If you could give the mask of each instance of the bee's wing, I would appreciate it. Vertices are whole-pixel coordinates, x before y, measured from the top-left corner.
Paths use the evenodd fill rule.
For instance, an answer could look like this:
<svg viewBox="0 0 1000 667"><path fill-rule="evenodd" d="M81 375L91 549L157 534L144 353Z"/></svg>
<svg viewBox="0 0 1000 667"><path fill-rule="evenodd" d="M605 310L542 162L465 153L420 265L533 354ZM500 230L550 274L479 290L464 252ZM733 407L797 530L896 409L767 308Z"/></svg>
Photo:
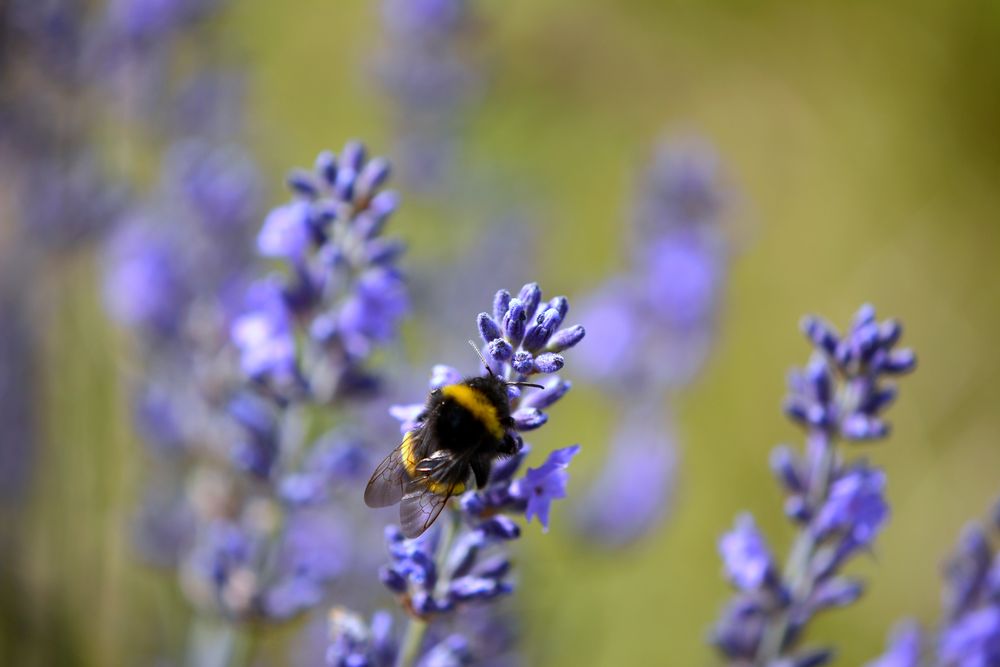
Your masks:
<svg viewBox="0 0 1000 667"><path fill-rule="evenodd" d="M469 464L465 459L448 456L440 457L432 456L421 461L417 466L419 476L408 483L400 507L400 520L402 532L405 537L412 539L420 536L433 524L458 488L463 486L469 473ZM436 491L431 490L431 485L437 487Z"/></svg>
<svg viewBox="0 0 1000 667"><path fill-rule="evenodd" d="M373 473L366 487L364 494L364 500L367 507L377 508L389 506L398 503L403 497L407 486L410 481L406 471L403 459L403 450L408 444L406 439L402 443L391 451L379 465Z"/></svg>

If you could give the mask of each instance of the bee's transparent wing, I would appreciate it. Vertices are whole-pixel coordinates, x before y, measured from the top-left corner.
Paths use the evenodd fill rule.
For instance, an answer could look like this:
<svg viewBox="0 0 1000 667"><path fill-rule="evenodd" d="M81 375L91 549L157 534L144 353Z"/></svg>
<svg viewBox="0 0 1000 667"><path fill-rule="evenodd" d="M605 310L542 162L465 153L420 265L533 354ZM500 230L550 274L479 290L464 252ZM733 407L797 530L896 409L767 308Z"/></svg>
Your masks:
<svg viewBox="0 0 1000 667"><path fill-rule="evenodd" d="M411 539L420 536L433 524L458 488L464 485L469 472L468 462L463 459L441 453L419 461L416 468L418 476L408 483L400 507L400 522L403 535Z"/></svg>
<svg viewBox="0 0 1000 667"><path fill-rule="evenodd" d="M366 487L364 494L364 500L367 507L377 508L389 506L398 503L403 498L407 486L410 481L403 460L403 450L407 443L406 439L413 436L407 435L403 442L397 447L381 462L372 475Z"/></svg>

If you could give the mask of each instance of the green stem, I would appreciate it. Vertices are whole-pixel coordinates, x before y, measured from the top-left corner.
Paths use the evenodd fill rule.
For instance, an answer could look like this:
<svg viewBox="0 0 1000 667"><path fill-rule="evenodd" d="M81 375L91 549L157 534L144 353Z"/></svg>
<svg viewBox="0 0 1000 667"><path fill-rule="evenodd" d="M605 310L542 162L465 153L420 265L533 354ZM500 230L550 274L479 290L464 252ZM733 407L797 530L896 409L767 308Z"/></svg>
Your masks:
<svg viewBox="0 0 1000 667"><path fill-rule="evenodd" d="M447 520L442 527L442 531L435 554L435 564L438 574L437 591L442 592L450 584L444 574L444 566L461 523L461 513L456 509L449 507ZM396 663L396 667L413 667L418 657L429 623L423 619L411 616L404 637Z"/></svg>
<svg viewBox="0 0 1000 667"><path fill-rule="evenodd" d="M807 526L800 530L784 568L784 580L788 585L790 598L787 604L766 627L757 656L756 664L762 667L766 667L781 656L788 638L791 621L791 614L811 593L812 583L809 574L810 566L818 543ZM813 472L815 477L810 480L808 506L813 513L818 511L826 499L835 465L836 453L834 444L826 434L816 434L821 439L817 444L822 450L819 464Z"/></svg>
<svg viewBox="0 0 1000 667"><path fill-rule="evenodd" d="M190 667L236 667L246 663L250 652L250 639L245 629L224 619L209 619L205 617L199 617L194 620L189 636L190 641L186 663Z"/></svg>

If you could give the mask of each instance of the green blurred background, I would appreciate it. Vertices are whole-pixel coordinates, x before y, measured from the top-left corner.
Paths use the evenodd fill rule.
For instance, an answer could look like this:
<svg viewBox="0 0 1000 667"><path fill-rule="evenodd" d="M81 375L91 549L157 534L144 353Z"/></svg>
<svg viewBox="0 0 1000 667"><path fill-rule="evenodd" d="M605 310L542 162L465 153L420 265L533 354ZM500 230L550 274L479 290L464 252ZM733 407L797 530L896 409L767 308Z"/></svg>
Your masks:
<svg viewBox="0 0 1000 667"><path fill-rule="evenodd" d="M743 508L753 512L779 551L790 539L766 459L773 444L800 440L779 412L786 369L809 354L796 326L800 315L813 311L843 324L863 300L902 320L922 365L903 385L890 442L865 451L888 470L892 519L874 554L855 566L871 590L856 607L824 617L812 637L836 641L842 665L858 665L877 653L894 619L908 614L933 623L938 609L940 566L964 521L982 515L1000 490L1000 356L997 352L1000 305L1000 2L732 2L479 0L481 51L489 84L463 135L463 161L503 172L535 209L539 236L550 250L532 274L549 293L584 294L625 263L623 230L637 168L663 132L697 132L715 144L740 195L732 231L737 247L716 350L702 379L679 400L681 466L671 521L661 532L627 551L603 552L569 535L566 508L558 508L548 536L531 526L518 548L521 583L515 602L524 614L528 664L716 664L704 637L729 592L720 574L715 541ZM23 660L43 664L134 665L156 644L184 635L175 586L134 563L125 529L142 476L119 373L121 337L103 318L94 257L75 257L44 275L43 448L29 508L3 521L18 532L8 559L19 578L4 595L4 642L24 642ZM250 72L251 143L266 164L276 203L283 172L349 137L364 137L377 153L390 143L385 101L368 73L380 36L375 2L235 2L218 29ZM536 443L543 450L578 440L586 447L575 471L576 489L595 473L615 418L597 390L582 388L558 407ZM462 249L450 233L466 224L433 204L417 201L399 214L396 230L409 240L414 272ZM411 332L407 348L420 347L419 334Z"/></svg>

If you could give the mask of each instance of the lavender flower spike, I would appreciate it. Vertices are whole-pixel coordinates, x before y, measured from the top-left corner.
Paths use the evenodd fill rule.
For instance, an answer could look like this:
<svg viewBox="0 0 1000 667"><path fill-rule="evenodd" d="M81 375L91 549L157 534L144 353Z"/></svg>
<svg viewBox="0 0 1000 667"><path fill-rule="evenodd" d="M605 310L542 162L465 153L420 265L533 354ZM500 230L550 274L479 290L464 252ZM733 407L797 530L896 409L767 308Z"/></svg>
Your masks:
<svg viewBox="0 0 1000 667"><path fill-rule="evenodd" d="M480 488L468 491L446 508L435 529L408 541L395 525L385 530L390 562L379 571L383 584L393 593L412 618L400 650L400 665L461 665L486 657L475 653L473 638L452 635L429 650L424 645L428 626L449 618L453 630L466 616L454 613L473 604L483 605L513 592L510 561L505 552L505 544L519 538L523 530L516 518L537 518L546 532L550 525L551 501L567 497L568 465L580 450L579 444L552 451L541 465L517 475L532 448L523 444L508 458L494 462ZM546 410L566 395L571 385L552 374L564 367L565 357L549 350L550 343L570 308L564 296L545 302L538 284L529 283L513 298L504 289L497 293L492 314L483 312L475 320L484 345L482 375L505 380L512 419L506 436L521 443L520 433L539 428L547 422ZM402 421L405 432L423 428L426 417L419 405L394 407L391 413ZM432 370L431 390L462 381L459 372L448 366L438 365ZM440 443L427 462L438 453L448 454L448 443ZM517 386L525 382L540 383L540 387Z"/></svg>
<svg viewBox="0 0 1000 667"><path fill-rule="evenodd" d="M945 571L944 619L935 643L926 642L915 623L906 621L893 633L888 651L868 667L987 667L1000 663L1000 503L996 504L992 525L976 522L966 526Z"/></svg>
<svg viewBox="0 0 1000 667"><path fill-rule="evenodd" d="M779 572L748 514L719 544L729 576L740 592L715 629L715 644L733 665L827 665L833 653L827 649L803 649L799 645L810 620L822 610L852 604L864 592L861 583L839 574L850 557L871 547L890 513L884 497L885 473L861 460L846 462L836 448L837 440L873 440L885 437L889 431L882 414L895 395L895 387L885 384L885 378L912 370L915 358L911 351L894 349L902 331L897 322L877 322L873 307L861 307L846 335L841 336L818 318L806 318L802 328L816 349L807 367L793 372L784 409L791 420L807 430L807 450L799 456L786 447L775 449L771 465L786 494L785 512L799 531L783 570ZM907 656L905 645L896 654Z"/></svg>

